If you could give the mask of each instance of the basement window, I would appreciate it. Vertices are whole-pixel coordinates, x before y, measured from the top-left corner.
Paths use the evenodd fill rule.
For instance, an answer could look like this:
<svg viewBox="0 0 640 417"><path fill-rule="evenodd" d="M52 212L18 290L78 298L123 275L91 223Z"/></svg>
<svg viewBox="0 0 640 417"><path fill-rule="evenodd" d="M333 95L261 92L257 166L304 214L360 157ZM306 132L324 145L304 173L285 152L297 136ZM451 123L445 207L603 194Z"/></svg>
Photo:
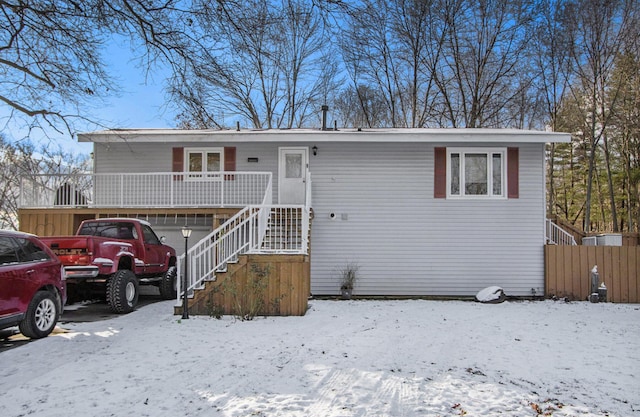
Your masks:
<svg viewBox="0 0 640 417"><path fill-rule="evenodd" d="M506 148L447 148L447 198L507 198L505 193L506 187Z"/></svg>

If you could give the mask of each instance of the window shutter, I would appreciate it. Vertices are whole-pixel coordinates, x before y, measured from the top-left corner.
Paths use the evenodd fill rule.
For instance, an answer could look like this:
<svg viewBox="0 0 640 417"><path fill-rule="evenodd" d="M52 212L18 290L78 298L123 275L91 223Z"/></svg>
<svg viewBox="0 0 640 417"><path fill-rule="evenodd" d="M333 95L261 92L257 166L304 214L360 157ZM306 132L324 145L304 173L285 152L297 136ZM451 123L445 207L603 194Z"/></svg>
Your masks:
<svg viewBox="0 0 640 417"><path fill-rule="evenodd" d="M447 186L446 181L446 147L435 147L434 150L434 198L446 198L446 190Z"/></svg>
<svg viewBox="0 0 640 417"><path fill-rule="evenodd" d="M224 147L224 171L236 171L236 147ZM230 175L226 175L224 180L234 180L236 176Z"/></svg>
<svg viewBox="0 0 640 417"><path fill-rule="evenodd" d="M507 190L508 198L519 198L519 148L513 148L509 147L511 148L507 148Z"/></svg>
<svg viewBox="0 0 640 417"><path fill-rule="evenodd" d="M180 147L174 147L172 150L172 172L184 172L184 167L183 165L184 161L184 148ZM174 175L174 180L179 181L183 180L182 175Z"/></svg>

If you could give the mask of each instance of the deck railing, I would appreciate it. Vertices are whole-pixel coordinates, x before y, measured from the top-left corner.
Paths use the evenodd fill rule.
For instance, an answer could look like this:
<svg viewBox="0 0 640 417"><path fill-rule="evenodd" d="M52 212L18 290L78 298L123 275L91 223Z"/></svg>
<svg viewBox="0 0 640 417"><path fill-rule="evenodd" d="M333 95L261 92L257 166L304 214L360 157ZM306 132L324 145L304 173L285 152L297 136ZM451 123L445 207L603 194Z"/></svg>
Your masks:
<svg viewBox="0 0 640 417"><path fill-rule="evenodd" d="M272 176L271 172L237 172L220 172L204 176L186 172L98 174L48 175L38 175L21 178L20 208L87 207L110 208L133 208L138 207L169 208L192 207L239 207L262 204L267 189L271 189Z"/></svg>
<svg viewBox="0 0 640 417"><path fill-rule="evenodd" d="M546 218L546 229L545 227L546 240L548 244L561 245L576 245L576 242L573 236L560 227L551 220Z"/></svg>

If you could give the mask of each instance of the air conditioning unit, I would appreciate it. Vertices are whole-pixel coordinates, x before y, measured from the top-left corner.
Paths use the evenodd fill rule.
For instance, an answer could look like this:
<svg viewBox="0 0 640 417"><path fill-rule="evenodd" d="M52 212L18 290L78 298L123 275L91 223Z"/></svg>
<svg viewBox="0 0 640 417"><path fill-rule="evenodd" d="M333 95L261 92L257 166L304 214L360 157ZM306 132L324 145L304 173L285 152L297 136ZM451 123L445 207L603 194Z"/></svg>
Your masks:
<svg viewBox="0 0 640 417"><path fill-rule="evenodd" d="M592 236L590 237L586 237L582 238L582 245L587 246L596 246L597 244L597 240L596 236Z"/></svg>
<svg viewBox="0 0 640 417"><path fill-rule="evenodd" d="M622 234L602 234L596 236L597 246L622 246Z"/></svg>

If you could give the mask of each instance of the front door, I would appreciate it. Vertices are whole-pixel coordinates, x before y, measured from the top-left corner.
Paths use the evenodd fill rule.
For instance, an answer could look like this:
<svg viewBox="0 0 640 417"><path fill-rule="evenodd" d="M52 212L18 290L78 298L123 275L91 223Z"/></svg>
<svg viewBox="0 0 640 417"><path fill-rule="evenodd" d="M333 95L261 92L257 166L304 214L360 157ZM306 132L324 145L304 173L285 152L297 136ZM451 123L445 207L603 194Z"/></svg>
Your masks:
<svg viewBox="0 0 640 417"><path fill-rule="evenodd" d="M305 204L305 196L306 188L305 176L308 166L307 162L308 156L308 148L279 148L279 204Z"/></svg>

